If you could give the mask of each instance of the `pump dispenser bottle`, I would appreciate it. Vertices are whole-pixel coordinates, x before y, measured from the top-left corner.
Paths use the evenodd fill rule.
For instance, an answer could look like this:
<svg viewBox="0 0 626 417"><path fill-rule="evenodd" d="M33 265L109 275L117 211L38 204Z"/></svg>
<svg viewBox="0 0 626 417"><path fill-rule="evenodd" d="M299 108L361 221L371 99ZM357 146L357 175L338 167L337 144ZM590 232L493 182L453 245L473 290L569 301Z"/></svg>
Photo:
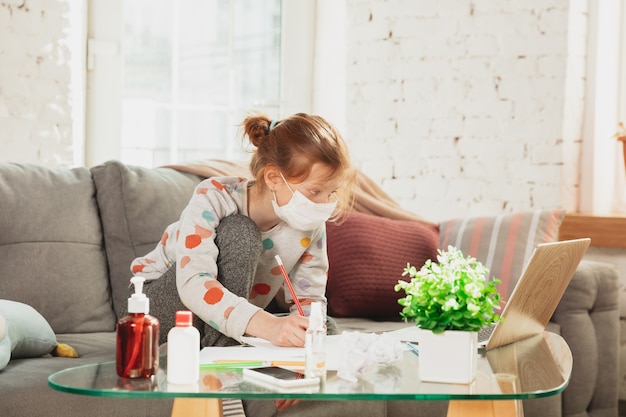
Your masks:
<svg viewBox="0 0 626 417"><path fill-rule="evenodd" d="M149 378L156 374L159 366L159 333L160 325L158 319L149 314L149 300L142 292L145 279L141 277L133 277L131 281L135 291L128 300L128 315L120 319L117 324L116 368L118 376L125 378Z"/></svg>
<svg viewBox="0 0 626 417"><path fill-rule="evenodd" d="M306 377L318 377L322 382L326 375L326 329L324 317L322 310L322 302L313 302L311 305L309 320L309 325L306 332L305 339L305 373Z"/></svg>
<svg viewBox="0 0 626 417"><path fill-rule="evenodd" d="M175 318L175 326L168 332L167 345L167 382L174 384L195 384L199 379L200 362L199 364L200 336L199 332L193 325L193 316L191 311L177 311Z"/></svg>

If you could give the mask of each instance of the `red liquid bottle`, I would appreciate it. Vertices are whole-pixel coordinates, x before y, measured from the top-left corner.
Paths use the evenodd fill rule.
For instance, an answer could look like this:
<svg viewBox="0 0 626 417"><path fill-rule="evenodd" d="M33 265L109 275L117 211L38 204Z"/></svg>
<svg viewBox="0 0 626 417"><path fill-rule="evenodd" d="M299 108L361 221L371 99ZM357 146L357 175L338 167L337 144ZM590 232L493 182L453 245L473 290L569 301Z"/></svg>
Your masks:
<svg viewBox="0 0 626 417"><path fill-rule="evenodd" d="M158 319L148 314L149 310L149 300L142 292L144 277L133 277L130 282L134 284L135 292L128 300L128 315L120 319L117 324L116 370L118 375L123 378L149 378L156 374L159 366L159 333L160 325Z"/></svg>

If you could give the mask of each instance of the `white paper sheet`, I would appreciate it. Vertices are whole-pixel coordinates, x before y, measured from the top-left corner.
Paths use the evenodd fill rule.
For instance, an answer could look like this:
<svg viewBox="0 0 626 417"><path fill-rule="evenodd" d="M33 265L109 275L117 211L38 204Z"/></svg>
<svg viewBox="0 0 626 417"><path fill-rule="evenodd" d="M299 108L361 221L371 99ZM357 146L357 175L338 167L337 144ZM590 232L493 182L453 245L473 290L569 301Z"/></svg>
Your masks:
<svg viewBox="0 0 626 417"><path fill-rule="evenodd" d="M200 363L205 365L227 362L262 362L262 365L275 365L290 368L304 368L305 352L304 348L275 346L265 339L243 336L242 341L248 345L228 347L204 347L200 353ZM326 361L327 370L338 370L342 360L346 360L342 350L341 335L328 335L326 339L327 352ZM417 337L417 329L414 325L387 333L400 341L418 342Z"/></svg>
<svg viewBox="0 0 626 417"><path fill-rule="evenodd" d="M206 347L201 350L200 355L200 364L213 364L228 361L247 362L254 361L265 362L265 365L274 364L280 366L301 368L304 366L305 354L304 348L288 347L281 347L273 345L268 341L264 339L244 336L242 340L250 346L216 347ZM338 335L329 335L326 340L327 342L327 355L326 362L327 370L338 370L339 355L338 355L340 339Z"/></svg>

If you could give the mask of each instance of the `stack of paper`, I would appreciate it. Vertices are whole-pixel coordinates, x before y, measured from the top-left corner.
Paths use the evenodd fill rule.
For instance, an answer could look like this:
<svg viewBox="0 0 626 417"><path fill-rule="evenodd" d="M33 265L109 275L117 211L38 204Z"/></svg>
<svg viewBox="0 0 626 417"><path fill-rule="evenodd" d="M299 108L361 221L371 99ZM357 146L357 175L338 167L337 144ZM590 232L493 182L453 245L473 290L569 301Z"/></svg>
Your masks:
<svg viewBox="0 0 626 417"><path fill-rule="evenodd" d="M305 364L305 352L304 348L287 347L280 347L273 345L265 339L249 337L243 337L242 340L247 345L227 347L206 347L201 350L200 355L200 361L201 365L218 365L246 367L259 366L281 366L289 368L303 368ZM334 353L338 352L339 340L339 336L327 336L327 352L326 365L328 370L336 370L338 365L338 360L333 360L339 356Z"/></svg>

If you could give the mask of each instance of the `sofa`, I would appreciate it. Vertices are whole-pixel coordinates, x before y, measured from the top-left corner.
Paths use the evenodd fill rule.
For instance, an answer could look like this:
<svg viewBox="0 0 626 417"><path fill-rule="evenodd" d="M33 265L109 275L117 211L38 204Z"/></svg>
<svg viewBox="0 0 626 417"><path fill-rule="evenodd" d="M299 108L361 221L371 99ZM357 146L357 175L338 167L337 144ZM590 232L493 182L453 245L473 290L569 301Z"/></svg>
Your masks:
<svg viewBox="0 0 626 417"><path fill-rule="evenodd" d="M51 168L29 164L0 163L0 299L13 300L33 307L50 325L58 342L68 344L78 352L78 358L59 357L48 354L36 357L14 358L0 372L0 415L9 417L60 416L169 416L172 400L118 399L72 395L48 388L47 377L64 368L115 359L115 324L126 301L130 275L129 266L132 259L151 250L160 238L164 227L176 219L202 176L174 168L142 168L111 161L91 168ZM469 230L484 230L489 219L460 219L435 225L364 213L340 226L329 226L329 313L336 318L340 330L378 331L391 330L402 326L392 287L412 255L416 263L436 246L474 244ZM523 402L526 416L617 416L619 366L618 357L619 333L618 276L614 265L584 260L576 272L547 329L562 335L570 346L574 359L572 377L566 390L557 396ZM561 213L553 210L541 213L549 235L542 238L555 238ZM426 415L445 415L445 406L415 402L414 407L423 406ZM511 275L506 284L513 288L515 274L524 261L514 259L506 265ZM503 219L519 230L514 214ZM506 271L497 259L492 271ZM380 285L390 289L382 299ZM426 232L424 238L416 238L415 233ZM389 252L380 258L381 246ZM370 239L359 239L366 230ZM306 415L304 411L296 409L293 414ZM373 234L378 245L371 245ZM464 232L469 241L464 244Z"/></svg>

